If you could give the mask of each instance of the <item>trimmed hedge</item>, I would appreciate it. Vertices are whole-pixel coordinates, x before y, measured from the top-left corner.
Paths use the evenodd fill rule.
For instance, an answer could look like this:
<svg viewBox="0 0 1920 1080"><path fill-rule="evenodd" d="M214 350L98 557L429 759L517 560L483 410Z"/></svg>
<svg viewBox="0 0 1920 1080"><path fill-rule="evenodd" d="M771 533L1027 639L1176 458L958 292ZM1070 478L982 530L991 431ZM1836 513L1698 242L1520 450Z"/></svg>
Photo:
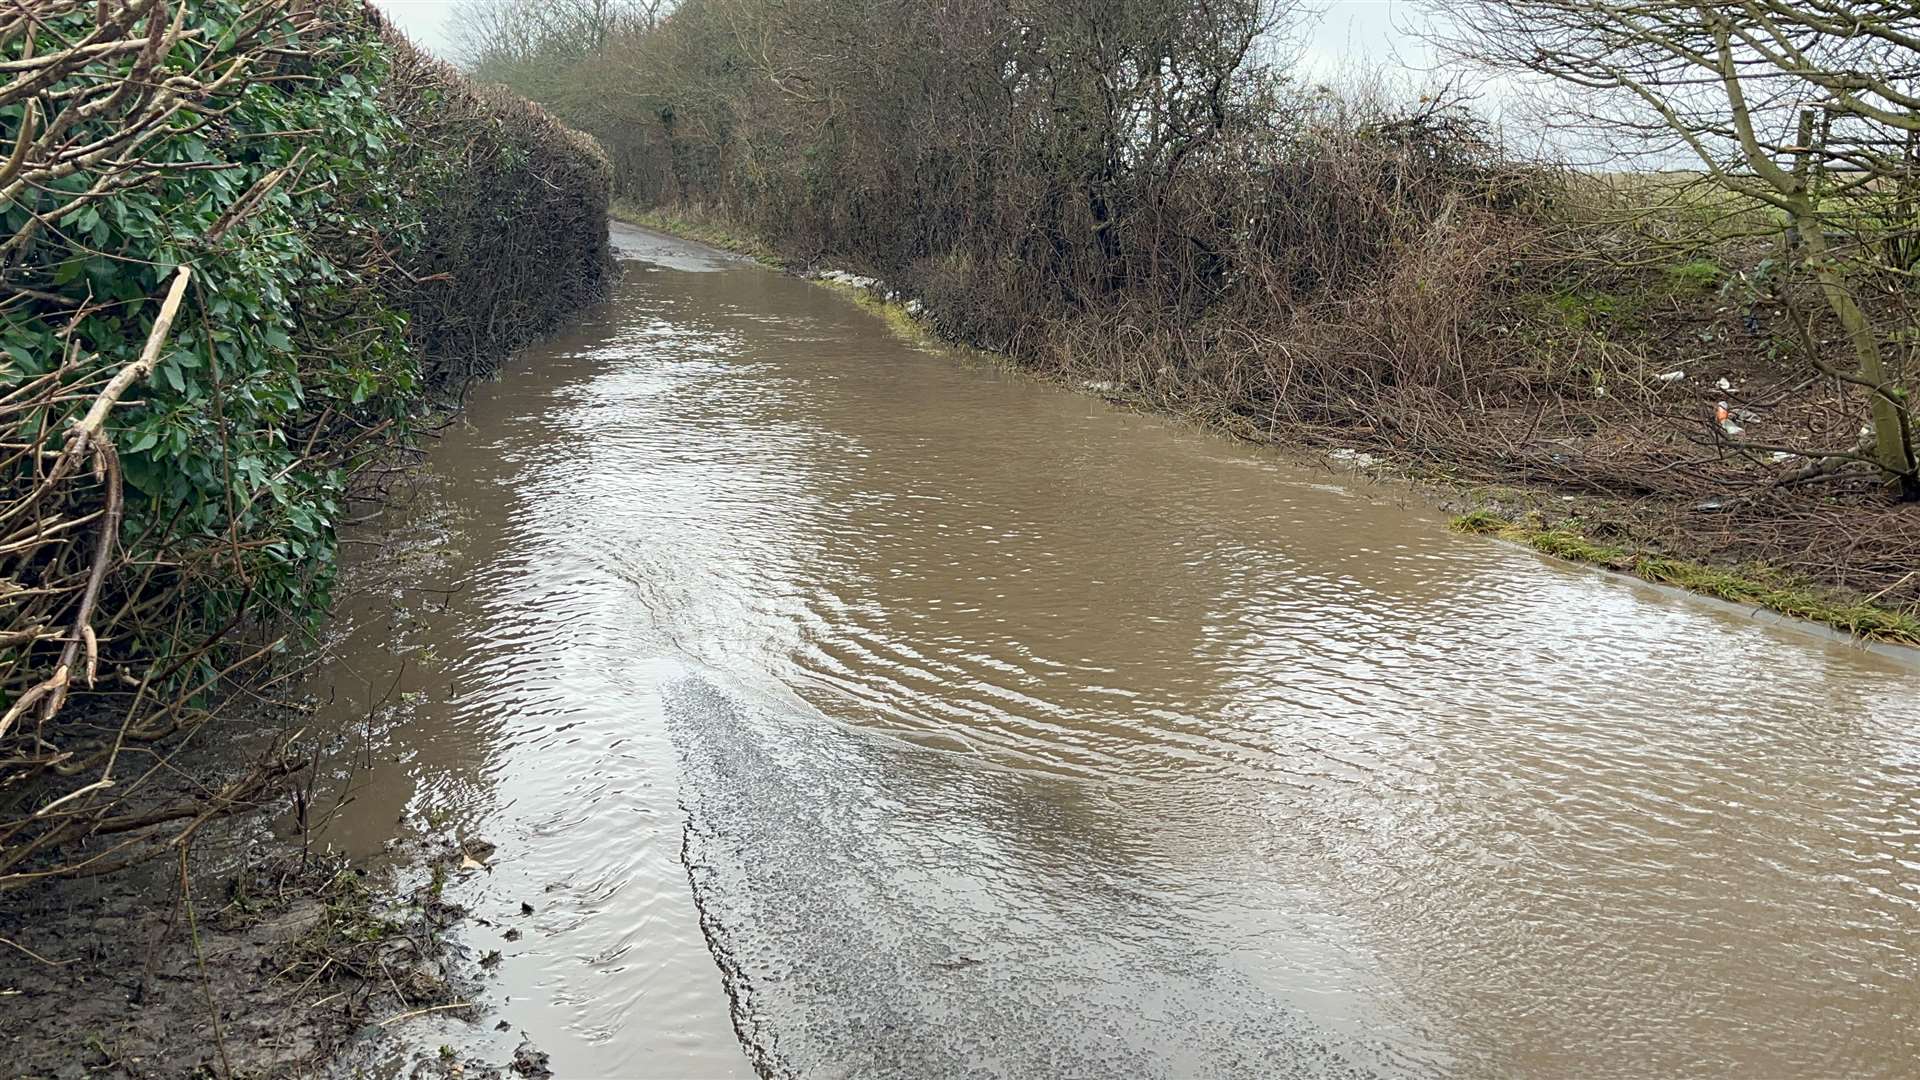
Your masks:
<svg viewBox="0 0 1920 1080"><path fill-rule="evenodd" d="M0 740L0 892L74 842L111 832L89 873L149 849L168 824L234 808L268 790L274 767L192 804L129 815L120 800L160 756L125 752L196 726L274 652L286 628L312 624L328 607L342 510L364 465L409 436L432 388L468 379L607 288L607 161L597 146L526 103L470 83L415 49L362 0L51 1L0 19L0 220Z"/></svg>
<svg viewBox="0 0 1920 1080"><path fill-rule="evenodd" d="M409 134L398 161L425 213L422 231L413 238L412 268L421 282L406 290L401 304L411 315L432 379L464 378L490 367L489 358L556 327L578 308L604 296L613 266L608 247L608 204L612 169L596 140L567 127L539 107L503 89L476 85L451 65L420 51L390 25L382 31L393 65L382 96Z"/></svg>

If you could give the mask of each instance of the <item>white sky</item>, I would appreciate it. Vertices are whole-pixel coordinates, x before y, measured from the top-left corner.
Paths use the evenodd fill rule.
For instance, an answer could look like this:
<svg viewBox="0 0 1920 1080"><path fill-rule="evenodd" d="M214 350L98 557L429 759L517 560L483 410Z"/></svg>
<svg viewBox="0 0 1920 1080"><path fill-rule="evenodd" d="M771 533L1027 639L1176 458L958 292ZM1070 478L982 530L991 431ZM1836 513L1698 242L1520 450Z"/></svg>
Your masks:
<svg viewBox="0 0 1920 1080"><path fill-rule="evenodd" d="M1305 27L1301 70L1315 78L1330 79L1350 70L1369 67L1400 68L1410 66L1421 70L1411 77L1417 82L1429 65L1427 48L1409 31L1421 24L1424 17L1419 7L1404 0L1322 0L1312 6L1321 14L1301 16Z"/></svg>
<svg viewBox="0 0 1920 1080"><path fill-rule="evenodd" d="M449 18L455 0L376 0L376 5L391 16L395 24L408 33L416 43L438 53L444 53L449 43Z"/></svg>

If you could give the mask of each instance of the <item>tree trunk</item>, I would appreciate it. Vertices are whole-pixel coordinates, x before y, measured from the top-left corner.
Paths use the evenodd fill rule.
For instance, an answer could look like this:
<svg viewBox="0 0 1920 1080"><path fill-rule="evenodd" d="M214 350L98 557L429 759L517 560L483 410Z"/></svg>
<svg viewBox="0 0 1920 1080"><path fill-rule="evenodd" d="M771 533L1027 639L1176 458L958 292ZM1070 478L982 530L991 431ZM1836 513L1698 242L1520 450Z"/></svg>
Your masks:
<svg viewBox="0 0 1920 1080"><path fill-rule="evenodd" d="M1866 316L1853 297L1847 281L1833 261L1820 221L1803 192L1793 209L1793 220L1807 253L1807 261L1827 301L1838 318L1854 353L1858 376L1878 390L1871 395L1870 406L1877 460L1892 482L1898 482L1904 498L1920 497L1920 479L1902 415L1902 405L1889 396L1900 391L1890 384L1878 339Z"/></svg>

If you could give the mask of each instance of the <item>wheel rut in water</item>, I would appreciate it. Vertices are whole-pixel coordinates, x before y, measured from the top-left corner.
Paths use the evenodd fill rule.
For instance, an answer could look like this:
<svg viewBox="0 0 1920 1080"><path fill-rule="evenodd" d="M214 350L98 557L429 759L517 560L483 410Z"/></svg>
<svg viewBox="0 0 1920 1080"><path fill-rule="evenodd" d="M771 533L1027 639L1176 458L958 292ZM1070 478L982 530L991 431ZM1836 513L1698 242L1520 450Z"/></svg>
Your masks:
<svg viewBox="0 0 1920 1080"><path fill-rule="evenodd" d="M742 702L702 678L687 678L662 689L682 770L683 858L702 927L731 999L735 1028L755 1068L764 1076L909 1077L1361 1077L1387 1074L1380 1048L1320 1026L1239 975L1222 945L1195 942L1178 930L1179 912L1134 912L1155 924L1152 935L1113 929L1110 882L1036 890L970 849L974 822L937 823L945 796L929 787L925 807L903 803L898 785L876 777L992 787L1030 783L1018 773L980 769L951 753L908 747L808 715L776 716Z"/></svg>

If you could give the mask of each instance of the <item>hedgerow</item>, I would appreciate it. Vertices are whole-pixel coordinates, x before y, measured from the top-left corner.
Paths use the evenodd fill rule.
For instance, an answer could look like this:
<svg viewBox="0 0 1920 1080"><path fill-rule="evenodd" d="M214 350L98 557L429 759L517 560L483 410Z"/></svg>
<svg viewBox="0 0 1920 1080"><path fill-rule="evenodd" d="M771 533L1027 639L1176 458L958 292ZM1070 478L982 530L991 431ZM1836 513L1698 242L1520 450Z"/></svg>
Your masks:
<svg viewBox="0 0 1920 1080"><path fill-rule="evenodd" d="M431 69L362 2L279 0L38 0L0 17L0 363L0 891L46 871L22 869L81 838L121 835L74 866L95 870L141 853L167 824L245 805L290 766L269 764L201 799L135 814L119 809L164 762L164 754L137 754L145 771L126 774L128 758L207 718L209 707L328 608L339 526L359 468L407 436L427 392L455 367L464 376L605 286L605 160L594 146L497 99L477 97L452 70ZM568 274L567 288L544 290L542 310L502 306L487 281ZM564 185L529 200L519 188L550 172ZM433 98L484 101L448 115ZM466 172L481 157L518 166Z"/></svg>
<svg viewBox="0 0 1920 1080"><path fill-rule="evenodd" d="M395 111L406 117L410 136L401 150L400 171L418 185L428 209L413 247L415 276L402 302L414 321L432 379L463 378L486 366L486 357L553 328L574 310L602 295L609 266L607 205L612 171L597 143L507 90L474 84L451 65L412 48L394 30L387 31L393 62L383 93Z"/></svg>

